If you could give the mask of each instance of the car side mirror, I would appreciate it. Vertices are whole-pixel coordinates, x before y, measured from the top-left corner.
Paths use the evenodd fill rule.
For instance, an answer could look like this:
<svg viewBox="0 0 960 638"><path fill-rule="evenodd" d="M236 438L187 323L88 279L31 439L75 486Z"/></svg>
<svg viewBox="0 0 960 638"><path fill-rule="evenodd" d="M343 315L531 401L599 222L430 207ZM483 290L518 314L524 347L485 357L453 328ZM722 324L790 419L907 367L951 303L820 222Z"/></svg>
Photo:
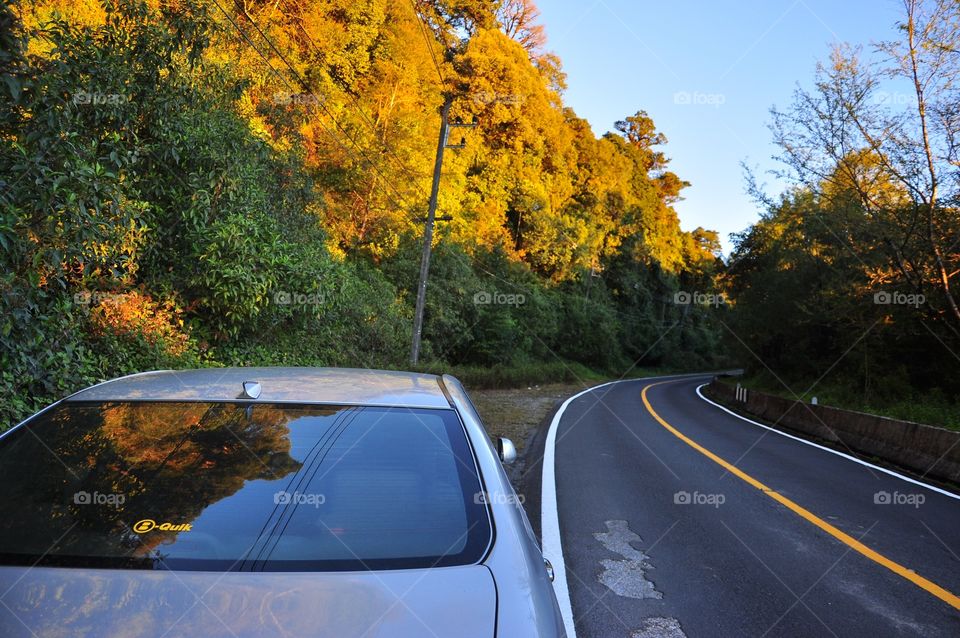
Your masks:
<svg viewBox="0 0 960 638"><path fill-rule="evenodd" d="M499 437L497 440L497 452L502 463L509 464L515 461L517 455L515 446L510 439L503 437Z"/></svg>

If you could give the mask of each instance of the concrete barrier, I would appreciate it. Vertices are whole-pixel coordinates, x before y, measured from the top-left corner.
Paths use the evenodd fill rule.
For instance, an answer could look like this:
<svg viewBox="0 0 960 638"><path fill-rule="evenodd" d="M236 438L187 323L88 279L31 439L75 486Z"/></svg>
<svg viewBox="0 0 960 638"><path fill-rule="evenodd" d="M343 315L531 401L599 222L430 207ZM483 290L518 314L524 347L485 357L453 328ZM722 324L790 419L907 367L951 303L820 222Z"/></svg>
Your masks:
<svg viewBox="0 0 960 638"><path fill-rule="evenodd" d="M781 429L839 444L840 451L853 451L859 454L875 457L910 470L917 474L960 484L960 433L942 428L792 400L741 388L714 379L704 390L706 396L748 416L753 415Z"/></svg>

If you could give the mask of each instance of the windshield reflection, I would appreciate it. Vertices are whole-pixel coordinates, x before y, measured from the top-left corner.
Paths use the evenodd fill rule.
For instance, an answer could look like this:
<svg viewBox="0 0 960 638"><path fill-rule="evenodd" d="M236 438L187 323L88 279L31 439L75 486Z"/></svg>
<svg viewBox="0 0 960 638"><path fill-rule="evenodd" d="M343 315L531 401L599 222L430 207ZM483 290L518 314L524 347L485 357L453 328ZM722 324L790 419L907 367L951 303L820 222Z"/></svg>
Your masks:
<svg viewBox="0 0 960 638"><path fill-rule="evenodd" d="M15 507L0 523L0 551L32 549L30 553L45 554L56 542L58 554L77 556L94 555L160 560L182 532L160 529L163 524L192 525L209 505L236 495L250 482L280 480L300 470L306 450L299 450L299 459L292 455L291 424L298 419L311 429L328 428L344 408L255 406L224 404L139 402L80 405L53 411L45 423L31 425L0 451L0 480L9 487L3 508ZM145 534L133 531L137 521L152 520L158 525ZM5 479L29 475L30 481Z"/></svg>
<svg viewBox="0 0 960 638"><path fill-rule="evenodd" d="M0 483L7 488L0 502L0 564L59 565L74 567L251 571L347 571L469 564L483 555L492 533L471 451L459 419L452 410L401 407L173 402L71 402L42 414L0 442Z"/></svg>

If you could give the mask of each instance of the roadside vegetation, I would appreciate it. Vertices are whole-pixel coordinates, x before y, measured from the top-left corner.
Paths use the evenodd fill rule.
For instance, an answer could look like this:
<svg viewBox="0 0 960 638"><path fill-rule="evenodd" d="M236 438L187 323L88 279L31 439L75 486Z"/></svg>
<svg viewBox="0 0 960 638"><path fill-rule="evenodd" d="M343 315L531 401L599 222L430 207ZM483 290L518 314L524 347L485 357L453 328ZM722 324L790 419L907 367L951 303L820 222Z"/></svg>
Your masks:
<svg viewBox="0 0 960 638"><path fill-rule="evenodd" d="M470 389L502 389L553 383L584 384L595 384L604 380L608 377L577 362L555 361L554 362L518 363L500 366L458 365L439 362L423 365L414 366L413 370L433 374L449 374L455 376Z"/></svg>
<svg viewBox="0 0 960 638"><path fill-rule="evenodd" d="M750 182L765 211L758 222L735 238L735 248L722 275L725 289L735 304L727 333L747 367L747 383L762 389L817 395L822 403L944 425L960 421L960 313L956 293L960 263L960 92L960 6L955 2L906 0L896 39L864 47L839 46L817 67L813 82L800 82L791 105L773 109L771 130L783 161L782 176L794 186L778 197L765 194L755 178Z"/></svg>
<svg viewBox="0 0 960 638"><path fill-rule="evenodd" d="M789 385L848 407L955 424L960 390L960 315L954 287L960 267L960 55L960 24L956 2L907 0L897 40L865 48L839 47L817 69L813 83L800 82L793 103L773 111L771 129L791 188L779 195L764 193L761 176L748 177L764 214L736 238L734 252L723 261L715 231L681 229L674 207L688 183L670 170L661 133L641 105L599 137L563 101L565 77L530 0L245 0L0 0L0 391L0 424L7 426L58 397L100 379L151 368L233 365L318 365L408 368L414 301L441 104L452 94L451 121L477 126L454 129L444 161L426 307L421 370L460 372L473 387L498 387L616 377L635 366L676 370L711 369L738 363L760 387Z"/></svg>
<svg viewBox="0 0 960 638"><path fill-rule="evenodd" d="M805 393L806 388L797 386L786 389L783 384L768 373L760 373L747 377L721 377L719 381L734 386L738 384L746 388L792 400L811 401L815 396L819 405L833 407L919 423L934 425L960 431L960 411L951 397L946 397L938 387L929 391L900 392L889 397L875 395L868 400L864 400L864 393L859 389L852 389L835 384L818 384L815 389Z"/></svg>
<svg viewBox="0 0 960 638"><path fill-rule="evenodd" d="M437 371L459 366L482 385L496 386L622 373L634 363L687 368L713 366L721 359L719 330L710 318L724 309L676 302L681 291L712 291L720 262L717 234L706 230L682 231L672 206L687 183L668 169L663 136L641 109L598 138L563 102L564 77L559 60L548 51L531 2L337 0L275 1L3 0L0 4L0 292L0 423L11 424L54 399L99 379L146 369L219 365L315 365L407 367L422 231L444 91L455 94L450 118L478 125L464 130L465 146L446 152L438 214L451 220L438 223L427 298L422 365Z"/></svg>

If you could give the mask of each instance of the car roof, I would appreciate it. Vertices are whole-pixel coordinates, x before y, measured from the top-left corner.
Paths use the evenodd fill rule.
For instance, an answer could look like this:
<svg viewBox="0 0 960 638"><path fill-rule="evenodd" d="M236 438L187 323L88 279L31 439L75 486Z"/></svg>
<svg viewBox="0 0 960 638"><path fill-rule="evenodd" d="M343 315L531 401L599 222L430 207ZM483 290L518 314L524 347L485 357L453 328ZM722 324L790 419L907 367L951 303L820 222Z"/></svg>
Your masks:
<svg viewBox="0 0 960 638"><path fill-rule="evenodd" d="M68 397L66 401L125 401L134 400L231 401L239 399L246 381L260 382L261 392L257 402L282 402L441 408L450 408L451 404L437 375L407 372L364 369L297 367L238 367L155 371L136 374L104 382L80 391Z"/></svg>

